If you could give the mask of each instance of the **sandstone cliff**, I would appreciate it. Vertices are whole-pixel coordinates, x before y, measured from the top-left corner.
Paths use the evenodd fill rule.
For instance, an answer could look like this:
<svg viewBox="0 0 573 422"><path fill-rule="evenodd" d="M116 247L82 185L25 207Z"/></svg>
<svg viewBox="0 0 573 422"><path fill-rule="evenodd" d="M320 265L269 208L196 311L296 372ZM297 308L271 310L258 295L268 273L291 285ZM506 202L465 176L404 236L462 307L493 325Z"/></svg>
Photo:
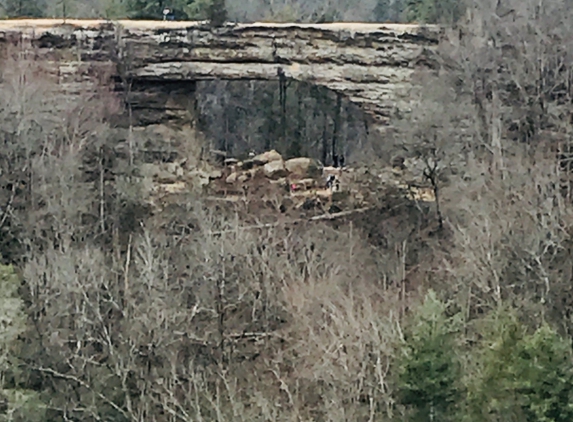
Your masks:
<svg viewBox="0 0 573 422"><path fill-rule="evenodd" d="M439 28L408 25L336 23L330 24L230 24L223 28L213 29L200 22L146 22L132 21L108 22L98 21L18 20L0 22L0 49L6 49L8 45L24 41L35 46L38 58L58 63L74 75L83 64L110 65L111 72L124 79L144 83L144 90L152 91L163 82L188 82L205 79L251 79L276 80L282 72L286 77L326 87L340 94L359 106L371 117L376 128L384 128L393 114L407 112L411 104L412 79L416 69L432 66L433 52L440 36ZM144 101L153 101L152 95L146 95ZM158 108L175 109L159 103ZM170 102L177 105L178 99L173 97Z"/></svg>

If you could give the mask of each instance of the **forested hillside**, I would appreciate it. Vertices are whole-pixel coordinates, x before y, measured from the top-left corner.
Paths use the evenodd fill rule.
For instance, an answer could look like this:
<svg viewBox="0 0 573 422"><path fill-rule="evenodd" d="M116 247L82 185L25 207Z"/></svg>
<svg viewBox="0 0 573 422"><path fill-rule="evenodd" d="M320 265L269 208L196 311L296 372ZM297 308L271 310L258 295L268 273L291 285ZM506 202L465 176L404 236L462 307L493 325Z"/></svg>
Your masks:
<svg viewBox="0 0 573 422"><path fill-rule="evenodd" d="M100 71L97 85L73 84L74 95L29 52L16 45L0 61L0 421L116 421L368 421L569 422L573 420L573 181L572 177L573 13L568 0L511 0L467 5L464 19L448 29L439 47L437 68L417 75L424 88L410 120L396 120L396 139L376 138L368 142L393 143L397 150L364 158L356 147L338 172L366 181L351 193L369 199L369 208L337 218L332 207L316 218L303 206L291 221L277 197L255 199L239 179L254 168L257 157L211 157L212 136L249 135L239 112L230 119L225 107L262 108L265 112L246 112L257 132L256 145L279 146L293 156L314 152L307 144L334 118L327 112L328 94L314 92L303 109L289 103L289 113L303 110L281 140L276 117L281 109L279 87L269 84L261 92L245 81L226 92L198 90L207 100L208 122L192 115L178 127L134 127L133 103ZM229 17L240 19L355 19L453 21L462 14L455 0L390 2L299 1L260 4L246 0L225 7ZM3 0L6 15L43 15L69 16L156 16L167 5L158 1ZM415 161L431 195L430 201L381 189L379 171L388 162L402 176ZM207 182L187 185L169 197L152 196L169 176L148 173L177 166ZM206 185L222 176L221 164L243 167L221 183L221 190L239 187L238 199L214 198ZM179 0L172 5L189 19L222 11L221 5ZM357 109L342 114L352 139L362 136ZM309 157L297 157L315 172L325 170ZM283 146L286 139L297 139L306 145ZM224 130L215 126L226 117ZM311 127L319 115L319 130Z"/></svg>
<svg viewBox="0 0 573 422"><path fill-rule="evenodd" d="M455 21L464 14L463 0L232 0L67 0L1 0L0 5L0 17L66 17L119 19L123 18L144 19L163 19L163 9L169 8L173 18L180 20L198 20L206 19L216 14L236 22L270 21L281 22L327 22L336 21L401 22L412 21L432 23Z"/></svg>

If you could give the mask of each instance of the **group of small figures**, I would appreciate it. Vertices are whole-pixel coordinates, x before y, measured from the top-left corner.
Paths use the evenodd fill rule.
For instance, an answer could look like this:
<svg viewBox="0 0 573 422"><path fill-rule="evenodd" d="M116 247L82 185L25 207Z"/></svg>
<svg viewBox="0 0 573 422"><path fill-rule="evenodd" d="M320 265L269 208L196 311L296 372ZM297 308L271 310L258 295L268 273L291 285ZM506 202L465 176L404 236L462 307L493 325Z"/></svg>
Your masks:
<svg viewBox="0 0 573 422"><path fill-rule="evenodd" d="M334 154L333 159L333 167L336 168L343 168L345 163L345 159L344 155L341 154L341 155Z"/></svg>
<svg viewBox="0 0 573 422"><path fill-rule="evenodd" d="M327 177L326 182L326 187L327 189L331 189L334 191L338 191L340 188L340 183L336 175L331 174Z"/></svg>
<svg viewBox="0 0 573 422"><path fill-rule="evenodd" d="M335 191L340 191L340 182L337 176L333 174L329 174L326 180L326 188ZM345 163L345 159L344 155L340 155L334 154L333 157L333 167L343 169Z"/></svg>

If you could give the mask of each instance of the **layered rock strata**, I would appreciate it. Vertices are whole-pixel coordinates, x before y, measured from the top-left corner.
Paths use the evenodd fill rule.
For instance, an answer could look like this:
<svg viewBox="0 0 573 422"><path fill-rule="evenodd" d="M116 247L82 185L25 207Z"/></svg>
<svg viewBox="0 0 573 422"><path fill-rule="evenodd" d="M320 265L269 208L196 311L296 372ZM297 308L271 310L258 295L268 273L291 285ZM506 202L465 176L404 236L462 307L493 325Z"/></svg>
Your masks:
<svg viewBox="0 0 573 422"><path fill-rule="evenodd" d="M77 73L83 64L107 67L118 80L130 81L139 93L140 101L153 103L153 92L171 86L177 91L169 103L163 98L153 108L167 113L183 114L188 105L181 105L182 98L177 98L182 86L186 88L183 97L188 100L187 84L197 80L214 79L242 80L246 79L275 80L282 78L303 81L329 88L359 105L372 120L375 127L386 128L392 115L408 113L413 101L412 89L417 88L413 81L416 70L433 66L433 55L441 33L440 28L414 25L341 23L323 24L230 24L217 30L201 22L123 21L115 22L72 20L17 20L0 22L0 49L6 50L10 44L33 44L38 59L58 63L60 73Z"/></svg>

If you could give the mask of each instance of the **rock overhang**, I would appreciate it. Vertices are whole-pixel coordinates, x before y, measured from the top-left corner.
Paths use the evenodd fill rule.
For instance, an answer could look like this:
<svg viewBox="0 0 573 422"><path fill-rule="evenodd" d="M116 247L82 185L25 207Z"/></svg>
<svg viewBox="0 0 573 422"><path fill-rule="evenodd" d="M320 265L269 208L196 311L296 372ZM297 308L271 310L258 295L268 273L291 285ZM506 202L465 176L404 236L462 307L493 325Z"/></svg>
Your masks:
<svg viewBox="0 0 573 422"><path fill-rule="evenodd" d="M115 65L117 75L125 79L157 82L219 79L236 80L278 80L281 73L287 78L325 87L347 98L361 108L373 121L375 127L386 127L394 115L408 113L415 98L411 91L418 88L413 80L417 70L431 68L436 47L443 32L439 27L408 24L352 23L333 23L315 24L281 23L228 24L219 28L212 28L205 22L157 21L130 21L24 19L0 21L0 45L25 41L37 49L36 56L62 60L65 52L69 52L81 62L106 63Z"/></svg>

